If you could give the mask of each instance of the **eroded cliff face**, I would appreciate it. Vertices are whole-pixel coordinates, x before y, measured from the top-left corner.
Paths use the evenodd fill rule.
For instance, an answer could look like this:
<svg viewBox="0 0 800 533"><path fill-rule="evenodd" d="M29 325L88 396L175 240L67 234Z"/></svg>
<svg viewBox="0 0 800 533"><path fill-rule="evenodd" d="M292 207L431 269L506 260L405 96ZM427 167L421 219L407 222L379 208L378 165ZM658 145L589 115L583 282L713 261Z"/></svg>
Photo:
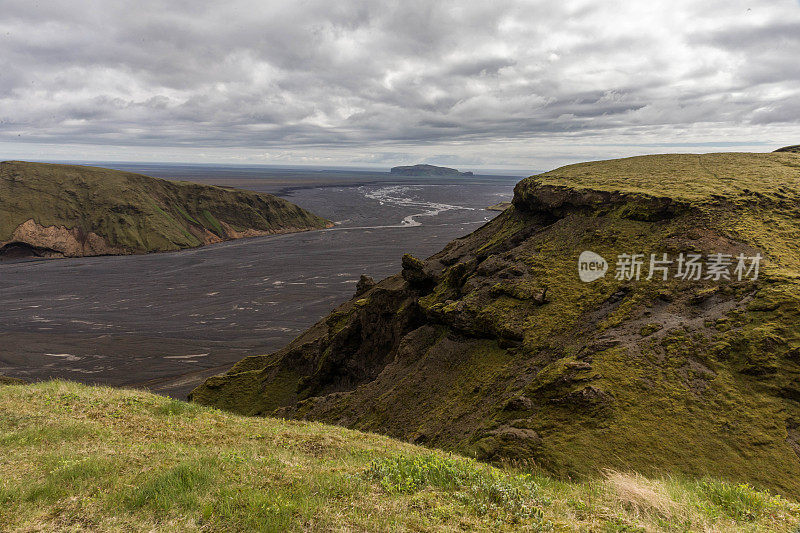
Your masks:
<svg viewBox="0 0 800 533"><path fill-rule="evenodd" d="M89 255L128 254L175 250L220 242L225 240L330 227L331 223L279 198L270 195L181 182L171 182L141 175L93 167L15 162L2 162L0 166L0 257L75 257Z"/></svg>
<svg viewBox="0 0 800 533"><path fill-rule="evenodd" d="M401 273L366 289L278 353L244 359L225 375L213 377L192 393L192 400L247 414L321 420L459 451L484 459L530 462L561 476L585 476L605 468L718 476L753 483L796 495L800 492L800 240L797 168L792 182L779 185L750 173L742 194L715 195L718 188L699 182L693 195L676 195L561 184L549 176L529 178L518 185L513 206L471 235L455 241L426 261L404 256ZM764 256L759 278L684 280L676 277L645 279L615 279L615 260L619 254L689 255ZM607 275L589 284L578 279L577 259L587 249L609 260ZM684 161L671 158L673 181L654 186L655 190L692 184L682 172ZM701 163L722 179L737 180L721 171L731 160L710 158ZM779 155L775 164L797 163Z"/></svg>
<svg viewBox="0 0 800 533"><path fill-rule="evenodd" d="M12 258L33 257L52 258L109 255L122 255L137 252L125 248L112 246L102 237L93 232L84 233L80 228L68 228L64 226L40 226L32 218L17 226L8 241L0 241L0 257ZM309 228L297 228L289 227L273 230L259 230L250 228L240 231L235 229L227 223L220 221L222 231L218 235L207 229L196 230L195 235L200 245L214 244L228 240L261 236L307 230Z"/></svg>
<svg viewBox="0 0 800 533"><path fill-rule="evenodd" d="M19 257L74 257L96 255L124 254L126 250L110 246L106 240L93 232L83 233L79 228L68 228L64 226L41 226L32 219L28 219L15 228L10 239L6 241L0 241L0 255Z"/></svg>

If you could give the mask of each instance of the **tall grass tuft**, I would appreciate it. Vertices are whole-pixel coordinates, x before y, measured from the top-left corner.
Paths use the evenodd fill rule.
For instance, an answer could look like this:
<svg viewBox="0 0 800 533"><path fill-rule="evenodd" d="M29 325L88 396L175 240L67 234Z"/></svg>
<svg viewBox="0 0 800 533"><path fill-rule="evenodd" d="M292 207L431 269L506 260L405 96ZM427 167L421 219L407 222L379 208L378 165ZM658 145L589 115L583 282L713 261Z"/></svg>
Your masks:
<svg viewBox="0 0 800 533"><path fill-rule="evenodd" d="M399 456L372 461L366 472L368 477L379 482L387 492L408 494L431 488L454 492L457 499L480 515L496 515L515 520L526 519L543 520L543 510L535 504L542 502L537 488L530 475L506 473L468 459L427 454L416 456Z"/></svg>
<svg viewBox="0 0 800 533"><path fill-rule="evenodd" d="M782 499L767 492L759 491L747 484L734 484L713 480L699 482L699 492L724 515L737 521L754 521L764 516L773 510L783 505Z"/></svg>
<svg viewBox="0 0 800 533"><path fill-rule="evenodd" d="M165 513L174 508L189 508L196 505L198 493L210 486L214 478L212 469L200 462L184 462L146 479L138 485L129 490L122 500L126 508L130 510L136 510L146 508L153 511Z"/></svg>

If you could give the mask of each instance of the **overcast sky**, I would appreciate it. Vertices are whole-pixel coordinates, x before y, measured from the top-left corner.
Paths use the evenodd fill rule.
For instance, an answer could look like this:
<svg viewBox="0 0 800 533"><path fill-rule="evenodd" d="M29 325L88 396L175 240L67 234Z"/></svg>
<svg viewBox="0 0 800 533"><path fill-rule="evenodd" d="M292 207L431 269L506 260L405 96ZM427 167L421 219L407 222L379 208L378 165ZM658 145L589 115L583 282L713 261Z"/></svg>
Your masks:
<svg viewBox="0 0 800 533"><path fill-rule="evenodd" d="M542 170L570 162L656 152L765 151L800 142L800 2L796 0L742 2L737 0L559 1L234 1L69 1L0 0L0 159L162 161L377 166L429 162L469 169L496 168Z"/></svg>

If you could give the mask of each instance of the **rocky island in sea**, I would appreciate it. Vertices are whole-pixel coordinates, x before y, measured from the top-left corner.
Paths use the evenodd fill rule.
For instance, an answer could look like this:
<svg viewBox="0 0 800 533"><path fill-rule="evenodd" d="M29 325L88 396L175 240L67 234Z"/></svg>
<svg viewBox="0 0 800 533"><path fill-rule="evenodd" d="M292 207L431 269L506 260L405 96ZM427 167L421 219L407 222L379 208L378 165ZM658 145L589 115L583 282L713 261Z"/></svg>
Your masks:
<svg viewBox="0 0 800 533"><path fill-rule="evenodd" d="M398 166L390 168L390 175L401 176L446 176L450 177L455 176L472 176L473 172L470 171L462 172L456 169L445 167L426 164L416 164L418 165L404 166Z"/></svg>

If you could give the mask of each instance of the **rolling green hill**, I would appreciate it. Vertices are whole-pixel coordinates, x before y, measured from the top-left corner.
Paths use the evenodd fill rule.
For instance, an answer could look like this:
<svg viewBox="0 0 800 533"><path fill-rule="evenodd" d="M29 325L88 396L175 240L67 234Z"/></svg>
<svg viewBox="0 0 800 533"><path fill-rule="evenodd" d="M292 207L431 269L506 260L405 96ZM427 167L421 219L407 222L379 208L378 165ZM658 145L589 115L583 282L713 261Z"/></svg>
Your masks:
<svg viewBox="0 0 800 533"><path fill-rule="evenodd" d="M174 182L131 173L95 167L7 161L0 163L0 255L28 255L49 257L143 253L183 249L241 237L324 228L331 223L282 199L266 194L181 182Z"/></svg>
<svg viewBox="0 0 800 533"><path fill-rule="evenodd" d="M783 532L795 529L800 521L800 505L744 485L733 485L711 479L692 480L673 477L649 479L633 473L609 472L589 482L561 482L522 467L495 468L475 461L374 435L316 423L240 416L139 391L92 387L59 381L27 385L0 386L0 531L29 531L276 532L293 531L632 531Z"/></svg>
<svg viewBox="0 0 800 533"><path fill-rule="evenodd" d="M590 478L607 469L698 476L709 475L768 488L793 497L800 495L800 155L789 153L757 154L729 153L649 156L572 165L525 179L517 185L512 207L470 235L454 241L426 261L404 256L401 271L345 303L285 348L270 355L245 358L226 374L211 378L191 394L193 401L245 414L316 420L383 434L488 460L529 462L562 479ZM651 253L656 258L698 255L707 268L699 280L678 278L678 263L666 274L646 281ZM587 284L578 277L578 257L589 250L607 259L607 275ZM617 260L623 254L642 254L642 279L617 278ZM738 255L761 258L759 277L735 275ZM713 279L712 256L730 260L726 278Z"/></svg>

